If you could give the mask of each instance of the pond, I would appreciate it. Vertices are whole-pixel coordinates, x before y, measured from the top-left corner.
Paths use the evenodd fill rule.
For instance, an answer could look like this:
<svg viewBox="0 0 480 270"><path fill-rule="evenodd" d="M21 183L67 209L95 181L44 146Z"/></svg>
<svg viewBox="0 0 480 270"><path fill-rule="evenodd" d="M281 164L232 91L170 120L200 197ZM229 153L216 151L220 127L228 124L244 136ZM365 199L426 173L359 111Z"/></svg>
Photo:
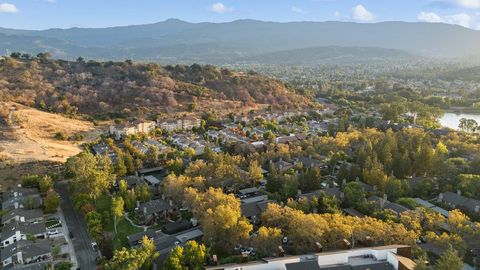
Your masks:
<svg viewBox="0 0 480 270"><path fill-rule="evenodd" d="M439 120L439 121L442 126L457 130L458 130L458 126L461 118L473 119L479 123L480 123L480 114L461 113L449 112L445 112L444 116Z"/></svg>

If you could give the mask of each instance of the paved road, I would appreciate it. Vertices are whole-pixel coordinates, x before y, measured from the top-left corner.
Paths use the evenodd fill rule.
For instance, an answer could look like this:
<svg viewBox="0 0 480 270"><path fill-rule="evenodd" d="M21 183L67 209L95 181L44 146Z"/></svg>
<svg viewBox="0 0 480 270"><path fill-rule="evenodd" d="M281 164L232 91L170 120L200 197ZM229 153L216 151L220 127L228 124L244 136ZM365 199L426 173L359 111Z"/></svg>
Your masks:
<svg viewBox="0 0 480 270"><path fill-rule="evenodd" d="M84 270L90 270L96 269L96 265L95 260L98 255L92 248L91 245L92 241L89 237L87 231L85 222L81 215L75 211L67 189L67 183L65 182L57 183L55 188L61 197L61 206L69 231L73 233L74 237L72 240L75 252L80 269Z"/></svg>

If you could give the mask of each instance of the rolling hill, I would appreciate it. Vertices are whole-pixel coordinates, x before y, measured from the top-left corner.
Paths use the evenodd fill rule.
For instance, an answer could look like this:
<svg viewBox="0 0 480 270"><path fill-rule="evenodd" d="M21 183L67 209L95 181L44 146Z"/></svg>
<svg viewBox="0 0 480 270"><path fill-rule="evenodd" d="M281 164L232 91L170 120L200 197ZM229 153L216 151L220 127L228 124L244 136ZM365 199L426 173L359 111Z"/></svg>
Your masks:
<svg viewBox="0 0 480 270"><path fill-rule="evenodd" d="M152 24L104 28L87 28L53 29L39 31L0 29L0 51L20 51L34 53L49 51L56 57L71 59L81 56L103 60L122 60L127 59L155 61L165 63L192 62L221 64L247 61L255 56L301 49L324 50L323 54L327 54L332 47L352 47L347 54L357 51L359 47L381 48L402 51L406 53L431 57L464 57L480 54L480 32L454 25L425 23L387 22L364 24L348 22L297 22L281 23L250 20L241 20L224 23L190 23L174 19ZM383 58L381 51L377 58Z"/></svg>

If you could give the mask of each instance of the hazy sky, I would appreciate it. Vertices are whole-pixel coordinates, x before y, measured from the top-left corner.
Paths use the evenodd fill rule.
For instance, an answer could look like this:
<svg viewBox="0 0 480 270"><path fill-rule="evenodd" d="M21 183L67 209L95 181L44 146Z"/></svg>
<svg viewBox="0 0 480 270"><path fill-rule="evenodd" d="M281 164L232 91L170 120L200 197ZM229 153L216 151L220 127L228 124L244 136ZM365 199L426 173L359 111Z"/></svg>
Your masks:
<svg viewBox="0 0 480 270"><path fill-rule="evenodd" d="M24 29L34 29L84 27L99 27L151 23L165 20L169 18L176 18L192 22L222 22L240 19L253 19L284 22L289 21L327 21L332 20L366 22L391 21L420 21L452 23L475 29L480 29L480 0L328 0L216 0L212 1L202 0L9 0L5 1L0 0L0 27Z"/></svg>

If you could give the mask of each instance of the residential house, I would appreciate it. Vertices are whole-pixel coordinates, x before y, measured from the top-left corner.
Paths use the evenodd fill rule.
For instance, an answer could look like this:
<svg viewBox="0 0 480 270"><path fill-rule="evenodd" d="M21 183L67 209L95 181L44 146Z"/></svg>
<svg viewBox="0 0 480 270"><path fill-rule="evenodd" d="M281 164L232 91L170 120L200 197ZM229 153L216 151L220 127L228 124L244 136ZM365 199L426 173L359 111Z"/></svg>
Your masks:
<svg viewBox="0 0 480 270"><path fill-rule="evenodd" d="M2 249L1 255L2 265L4 269L11 265L25 265L35 263L48 261L52 260L52 251L51 246L48 240L36 240L38 241L21 240L7 247Z"/></svg>
<svg viewBox="0 0 480 270"><path fill-rule="evenodd" d="M293 168L294 168L294 164L283 160L281 157L279 160L275 162L271 161L269 162L273 165L277 172L282 173L286 172Z"/></svg>
<svg viewBox="0 0 480 270"><path fill-rule="evenodd" d="M344 194L339 187L326 187L326 188L314 191L307 193L301 194L300 193L299 198L306 198L309 200L313 199L314 197L318 198L322 193L329 196L332 196L336 197L341 203L344 199Z"/></svg>
<svg viewBox="0 0 480 270"><path fill-rule="evenodd" d="M156 125L154 121L149 121L137 120L131 123L128 123L117 126L110 126L110 130L109 131L110 135L114 136L117 140L129 135L132 135L138 133L148 133L154 129Z"/></svg>
<svg viewBox="0 0 480 270"><path fill-rule="evenodd" d="M8 223L17 221L29 223L37 223L43 221L44 219L43 211L40 209L28 209L18 208L16 209L6 209L4 214L2 216L2 224L8 224Z"/></svg>
<svg viewBox="0 0 480 270"><path fill-rule="evenodd" d="M399 204L391 202L387 200L387 196L385 193L383 197L375 196L370 196L367 200L374 203L376 209L379 210L387 210L393 212L395 215L400 216L400 214L404 212L409 211L409 209Z"/></svg>
<svg viewBox="0 0 480 270"><path fill-rule="evenodd" d="M156 218L161 217L165 217L167 213L173 209L171 201L168 201L160 199L155 199L139 205L137 209L138 212L143 215L145 222L146 223L147 223Z"/></svg>
<svg viewBox="0 0 480 270"><path fill-rule="evenodd" d="M450 192L440 193L438 196L437 201L443 203L444 203L453 208L458 208L466 211L473 214L479 214L480 212L480 201L475 199L469 198L462 196L460 191L456 192L458 193Z"/></svg>
<svg viewBox="0 0 480 270"><path fill-rule="evenodd" d="M37 208L41 206L42 200L38 189L32 188L25 188L18 186L4 193L3 196L2 209L6 209L29 208Z"/></svg>
<svg viewBox="0 0 480 270"><path fill-rule="evenodd" d="M6 247L18 241L23 240L27 240L27 236L31 236L39 239L46 238L47 232L46 227L44 222L34 223L21 222L19 221L15 221L6 224L3 228L0 236L1 242L1 247Z"/></svg>

